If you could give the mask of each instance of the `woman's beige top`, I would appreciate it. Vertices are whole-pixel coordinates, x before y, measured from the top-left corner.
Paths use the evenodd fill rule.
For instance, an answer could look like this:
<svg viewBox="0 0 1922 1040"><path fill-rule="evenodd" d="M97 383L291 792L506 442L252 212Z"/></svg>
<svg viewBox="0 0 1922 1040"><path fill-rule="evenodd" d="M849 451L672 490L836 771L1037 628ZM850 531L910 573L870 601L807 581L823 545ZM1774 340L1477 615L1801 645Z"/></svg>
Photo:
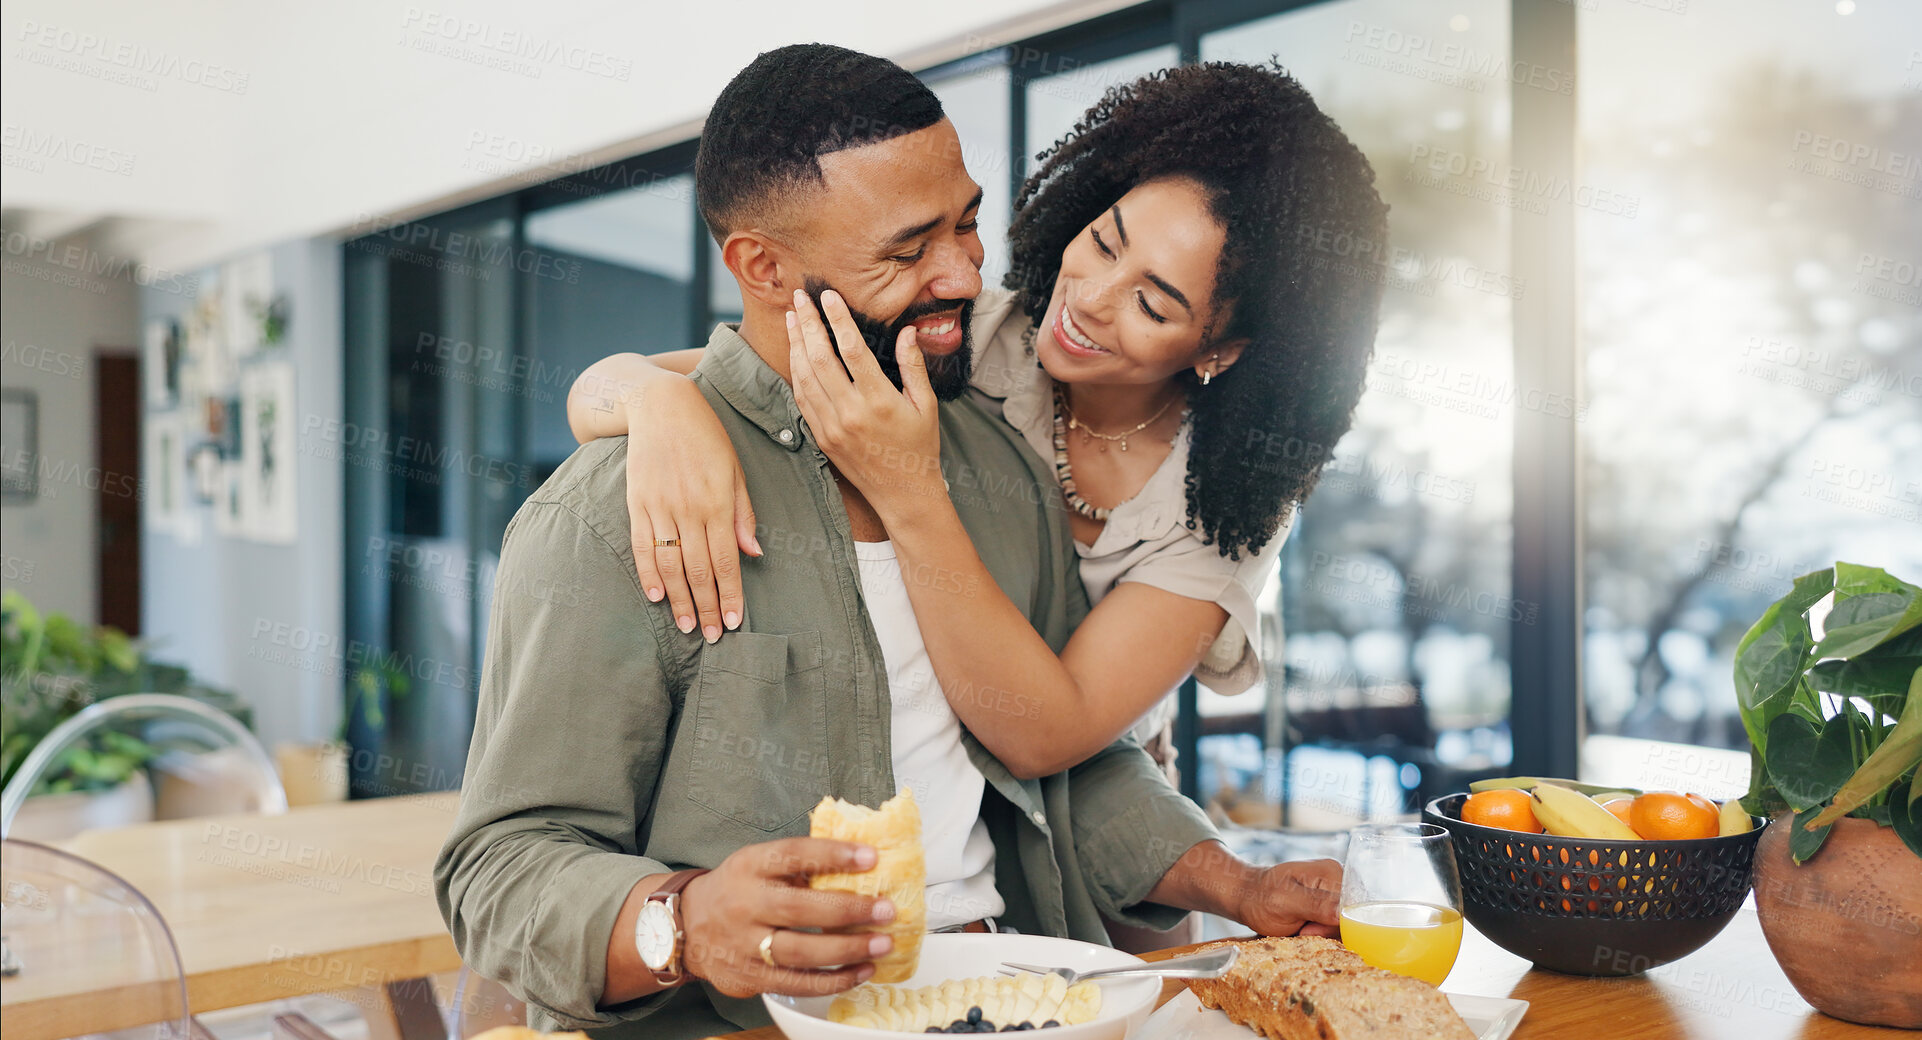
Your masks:
<svg viewBox="0 0 1922 1040"><path fill-rule="evenodd" d="M1080 571L1091 603L1097 603L1120 582L1139 582L1186 597L1215 602L1228 613L1228 622L1195 669L1196 678L1219 694L1239 694L1263 678L1256 599L1273 568L1288 531L1285 527L1258 552L1232 561L1187 526L1186 477L1190 436L1184 423L1164 461L1135 496L1115 506L1093 546L1075 544L1081 559ZM1003 416L1044 460L1054 460L1052 381L1036 360L1032 343L1033 326L1010 291L987 288L977 298L970 327L975 354L972 383L979 393L1000 403ZM1133 732L1144 739L1156 732L1173 710L1170 698L1146 715Z"/></svg>

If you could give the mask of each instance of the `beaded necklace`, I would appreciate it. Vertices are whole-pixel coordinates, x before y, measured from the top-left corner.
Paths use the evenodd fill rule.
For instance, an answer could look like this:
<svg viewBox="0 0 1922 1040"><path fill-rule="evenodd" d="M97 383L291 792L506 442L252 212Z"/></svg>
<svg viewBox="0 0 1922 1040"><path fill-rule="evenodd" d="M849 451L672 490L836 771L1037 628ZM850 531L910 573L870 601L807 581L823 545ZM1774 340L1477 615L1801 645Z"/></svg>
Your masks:
<svg viewBox="0 0 1922 1040"><path fill-rule="evenodd" d="M1078 429L1091 436L1105 440L1121 440L1123 452L1127 450L1126 438L1139 433L1166 414L1175 402L1171 401L1149 419L1123 434L1115 435L1102 435L1075 419L1067 404L1062 386L1057 382L1053 388L1054 407L1053 414L1053 437L1055 453L1055 468L1065 501L1077 514L1094 521L1104 522L1112 512L1111 507L1096 507L1080 496L1073 476L1068 453L1067 433L1070 428ZM1101 451L1107 450L1104 444Z"/></svg>

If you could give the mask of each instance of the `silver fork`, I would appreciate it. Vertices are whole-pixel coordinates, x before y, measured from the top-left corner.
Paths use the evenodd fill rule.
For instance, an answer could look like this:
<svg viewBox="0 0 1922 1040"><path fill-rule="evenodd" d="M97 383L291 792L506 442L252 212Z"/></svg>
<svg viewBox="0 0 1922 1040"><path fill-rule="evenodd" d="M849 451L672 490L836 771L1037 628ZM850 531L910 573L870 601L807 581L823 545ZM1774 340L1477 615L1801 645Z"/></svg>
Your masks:
<svg viewBox="0 0 1922 1040"><path fill-rule="evenodd" d="M1069 986L1080 981L1099 978L1154 976L1173 978L1215 978L1225 973L1235 962L1239 951L1236 946L1225 946L1152 963L1083 971L1065 967L1051 967L1005 962L1000 974L1013 976L1023 972L1060 975Z"/></svg>

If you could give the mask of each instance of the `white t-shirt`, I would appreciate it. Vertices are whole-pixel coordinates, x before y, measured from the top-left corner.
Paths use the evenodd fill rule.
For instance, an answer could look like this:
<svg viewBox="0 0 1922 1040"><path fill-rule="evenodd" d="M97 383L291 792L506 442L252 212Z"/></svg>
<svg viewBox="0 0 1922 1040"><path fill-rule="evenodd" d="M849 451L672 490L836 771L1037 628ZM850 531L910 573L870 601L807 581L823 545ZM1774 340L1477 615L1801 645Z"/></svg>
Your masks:
<svg viewBox="0 0 1922 1040"><path fill-rule="evenodd" d="M910 788L921 811L927 872L927 928L933 930L1002 915L1006 907L994 885L994 847L979 814L986 781L962 743L962 729L933 672L892 542L855 542L864 602L884 657L891 699L891 760L898 785Z"/></svg>

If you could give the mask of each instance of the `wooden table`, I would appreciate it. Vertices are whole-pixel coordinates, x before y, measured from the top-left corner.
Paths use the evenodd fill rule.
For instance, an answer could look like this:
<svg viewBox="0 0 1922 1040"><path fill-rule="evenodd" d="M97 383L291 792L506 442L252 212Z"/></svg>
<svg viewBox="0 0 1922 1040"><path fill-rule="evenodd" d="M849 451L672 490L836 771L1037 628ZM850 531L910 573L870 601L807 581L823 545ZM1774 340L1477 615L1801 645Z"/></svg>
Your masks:
<svg viewBox="0 0 1922 1040"><path fill-rule="evenodd" d="M461 963L435 903L432 863L453 821L459 794L442 793L303 807L278 816L230 816L169 821L83 834L60 846L105 867L135 886L154 903L170 927L184 964L189 1004L194 1013L293 996L409 980L458 969ZM29 972L7 981L1 1006L8 1040L43 1040L140 1024L115 1020L113 1003L94 990L51 987ZM117 951L91 948L74 951L76 958L100 964ZM84 981L85 972L49 973Z"/></svg>
<svg viewBox="0 0 1922 1040"><path fill-rule="evenodd" d="M1691 956L1638 977L1610 979L1585 978L1532 969L1528 962L1504 951L1468 926L1462 951L1443 988L1449 992L1527 1000L1530 1005L1512 1040L1826 1040L1830 1038L1913 1037L1915 1033L1850 1024L1818 1013L1799 997L1782 973L1766 945L1753 910L1745 907L1720 935ZM728 1035L724 1040L782 1040L778 1029L771 1026ZM1162 1003L1181 992L1181 982L1166 983ZM1192 946L1144 956L1156 960L1192 950Z"/></svg>

